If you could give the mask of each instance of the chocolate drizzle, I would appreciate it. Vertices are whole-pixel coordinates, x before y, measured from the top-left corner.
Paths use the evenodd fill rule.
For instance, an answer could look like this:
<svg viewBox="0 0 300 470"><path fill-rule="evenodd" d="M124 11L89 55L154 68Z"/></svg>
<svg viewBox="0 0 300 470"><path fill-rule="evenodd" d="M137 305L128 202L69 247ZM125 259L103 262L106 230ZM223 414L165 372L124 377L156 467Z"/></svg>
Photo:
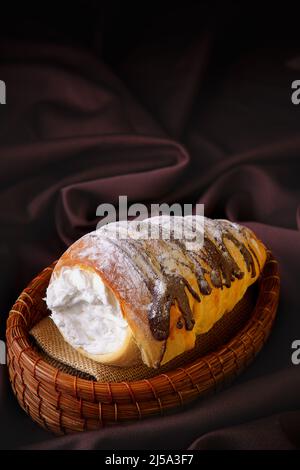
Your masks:
<svg viewBox="0 0 300 470"><path fill-rule="evenodd" d="M249 271L251 270L251 277L255 277L256 273L256 271L254 261L252 256L250 252L244 243L240 242L237 238L234 237L232 233L226 231L224 235L223 234L223 239L225 238L229 240L236 245L236 246L240 251L243 257L247 267L248 272ZM223 244L224 248L223 248L232 260L234 260L233 259L230 255L225 246L223 242Z"/></svg>
<svg viewBox="0 0 300 470"><path fill-rule="evenodd" d="M195 274L198 285L199 290L201 294L205 295L209 295L211 292L211 287L205 277L205 274L208 274L208 271L201 265L199 257L197 257L196 253L187 250L185 246L181 241L177 240L172 240L182 251L186 257L190 262L189 266L192 272ZM196 299L200 302L201 300Z"/></svg>
<svg viewBox="0 0 300 470"><path fill-rule="evenodd" d="M211 281L214 287L223 288L223 285L229 288L234 278L240 279L245 275L239 268L237 264L228 251L225 244L223 240L219 248L214 242L205 236L204 239L204 251L201 256L204 261L209 265L211 269L210 276ZM224 239L225 235L224 234L223 239Z"/></svg>
<svg viewBox="0 0 300 470"><path fill-rule="evenodd" d="M212 291L211 285L216 288L229 288L234 280L243 278L244 274L228 250L226 240L234 244L240 252L245 262L246 268L253 278L256 274L254 259L260 266L255 252L235 237L229 229L231 224L226 221L209 222L210 230L205 230L203 248L197 252L187 249L183 241L173 237L169 240L117 239L106 239L117 246L127 258L147 287L153 298L153 303L149 306L148 317L150 329L154 338L159 341L165 340L169 337L170 325L170 308L177 303L181 315L176 324L180 330L184 326L187 331L193 330L195 322L187 293L188 291L197 302L201 302L201 297L184 277L173 267L181 265L185 270L189 270L192 277L196 277L200 295L210 295ZM211 233L212 226L216 228L217 237ZM167 259L173 261L173 266L167 266ZM241 234L244 228L239 228Z"/></svg>
<svg viewBox="0 0 300 470"><path fill-rule="evenodd" d="M194 291L186 280L181 276L171 275L167 275L167 278L165 292L161 295L154 295L154 299L151 310L151 316L149 319L150 326L153 336L158 340L164 340L168 338L170 325L170 311L171 307L176 302L181 312L185 327L189 331L193 329L195 321L190 307L188 298L185 291L186 287L196 299L200 301L198 294Z"/></svg>

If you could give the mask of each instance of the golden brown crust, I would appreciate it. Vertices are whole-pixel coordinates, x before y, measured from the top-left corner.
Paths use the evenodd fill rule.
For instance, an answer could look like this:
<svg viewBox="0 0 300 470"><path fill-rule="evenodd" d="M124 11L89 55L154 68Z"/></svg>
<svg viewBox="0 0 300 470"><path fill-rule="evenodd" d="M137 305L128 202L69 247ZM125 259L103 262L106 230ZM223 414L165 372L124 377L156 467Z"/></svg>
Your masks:
<svg viewBox="0 0 300 470"><path fill-rule="evenodd" d="M62 255L55 268L53 276L58 276L61 268L75 266L91 270L97 273L118 299L129 326L129 333L123 349L110 357L94 356L93 359L103 362L127 366L139 360L139 349L144 363L151 367L158 367L184 352L194 347L196 336L207 331L228 311L232 310L245 293L248 287L258 278L266 259L266 249L250 229L225 221L213 221L206 219L205 231L206 244L201 252L196 253L198 262L205 272L203 279L207 283L210 293L203 295L199 286L199 280L191 267L191 257L181 248L168 241L150 240L113 243L109 238L109 234L104 234L100 231L89 234L77 241ZM185 286L184 290L195 322L194 327L187 329L184 325L179 328L183 316L176 297L170 309L168 333L166 339L158 340L151 329L149 317L154 304L153 286L144 280L154 273L164 281L163 273L168 269L170 258L174 264L170 268L174 279L173 272L184 280L191 289ZM224 275L218 267L222 285L216 288L218 279L215 279L211 251L211 242L217 247L222 243L228 259L232 258L236 264L236 277L231 273L230 288L224 285ZM247 261L245 251L251 254L251 267ZM224 254L219 246L218 253ZM163 251L166 257L160 257ZM229 235L223 239L224 233Z"/></svg>
<svg viewBox="0 0 300 470"><path fill-rule="evenodd" d="M226 313L231 311L234 307L243 297L248 287L256 281L260 274L266 260L266 250L264 245L256 238L254 234L247 229L247 240L243 241L254 250L258 260L254 257L256 272L255 277L251 277L251 273L245 269L244 261L240 252L232 242L226 242L230 251L240 268L246 270L243 279L237 279L231 284L230 288L219 289L212 286L212 290L210 295L202 297L200 303L196 301L188 291L189 301L196 321L194 330L190 331L180 330L176 330L176 324L177 320L180 316L180 311L177 306L173 309L171 317L171 333L167 341L166 350L161 362L162 365L167 362L180 353L186 351L194 346L197 335L204 333L210 330L219 319ZM192 285L197 290L197 284Z"/></svg>

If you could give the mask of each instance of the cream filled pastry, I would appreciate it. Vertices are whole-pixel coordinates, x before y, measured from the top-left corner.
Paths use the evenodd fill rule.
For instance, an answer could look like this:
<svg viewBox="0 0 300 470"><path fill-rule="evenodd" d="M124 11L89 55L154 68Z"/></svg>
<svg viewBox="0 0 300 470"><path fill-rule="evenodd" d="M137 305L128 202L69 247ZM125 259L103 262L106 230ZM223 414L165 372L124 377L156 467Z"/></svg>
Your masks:
<svg viewBox="0 0 300 470"><path fill-rule="evenodd" d="M109 288L104 284L99 276L91 271L86 271L81 268L74 267L72 268L63 268L60 275L50 285L47 292L47 300L48 306L52 311L52 318L59 328L68 342L75 348L82 347L87 353L94 354L106 354L111 353L118 349L123 343L126 337L128 325L122 315L120 304Z"/></svg>
<svg viewBox="0 0 300 470"><path fill-rule="evenodd" d="M139 221L112 223L86 235L73 244L60 258L54 270L47 290L46 301L53 320L68 343L83 354L97 361L120 366L129 366L142 361L150 367L158 367L195 346L197 336L210 330L225 313L232 310L244 295L248 287L258 278L266 260L266 248L250 229L224 220L213 220L197 216L186 218L165 216ZM149 235L149 228L159 228L160 237ZM201 235L195 242L191 242L195 233L194 221ZM182 222L187 229L182 233L179 229Z"/></svg>

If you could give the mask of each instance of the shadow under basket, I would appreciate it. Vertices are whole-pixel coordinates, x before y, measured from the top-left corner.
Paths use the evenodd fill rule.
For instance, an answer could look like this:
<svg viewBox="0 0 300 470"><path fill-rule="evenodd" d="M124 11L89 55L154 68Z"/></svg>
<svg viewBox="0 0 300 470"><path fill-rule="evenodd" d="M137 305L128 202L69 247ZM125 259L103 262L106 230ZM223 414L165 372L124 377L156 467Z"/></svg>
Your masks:
<svg viewBox="0 0 300 470"><path fill-rule="evenodd" d="M98 429L107 424L136 420L160 414L187 403L196 398L216 391L228 384L246 367L250 364L268 337L275 317L279 298L280 282L277 262L269 252L266 264L258 281L249 290L233 311L228 313L207 334L198 336L196 346L193 350L183 354L157 370L150 369L144 366L124 370L105 365L100 371L102 380L97 382L92 376L61 362L42 351L28 332L49 313L43 300L54 265L43 270L20 295L10 312L6 331L9 374L12 388L21 406L34 421L55 434L63 434Z"/></svg>

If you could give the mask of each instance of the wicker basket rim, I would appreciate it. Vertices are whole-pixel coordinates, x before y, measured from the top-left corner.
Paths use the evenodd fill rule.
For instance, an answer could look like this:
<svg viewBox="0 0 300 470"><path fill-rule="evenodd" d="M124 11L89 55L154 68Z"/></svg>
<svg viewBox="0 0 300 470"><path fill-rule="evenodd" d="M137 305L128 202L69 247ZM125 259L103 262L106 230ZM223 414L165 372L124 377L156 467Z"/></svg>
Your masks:
<svg viewBox="0 0 300 470"><path fill-rule="evenodd" d="M110 388L120 385L124 386L128 393L128 385L133 386L135 385L140 386L146 382L149 389L149 381L154 390L156 384L164 377L169 381L170 385L174 388L173 379L180 373L185 372L190 379L190 371L201 364L209 364L210 358L217 357L221 361L222 351L230 349L243 335L249 331L256 321L260 321L258 317L262 309L267 308L268 301L265 296L265 289L259 289L257 301L252 315L245 325L236 336L215 351L211 352L184 366L161 374L159 373L155 376L148 379L141 379L128 382L99 382L73 376L57 369L42 359L36 351L32 348L26 323L26 318L18 308L18 304L26 304L28 310L28 300L31 304L35 304L31 297L30 292L35 289L44 277L50 275L56 263L55 261L51 266L47 267L37 275L21 293L11 310L8 321L13 316L17 316L17 321L12 325L8 325L7 332L7 341L9 345L12 342L17 341L21 338L25 341L26 347L20 350L19 359L24 353L31 363L35 371L40 371L41 375L47 373L50 379L55 384L59 382L67 384L70 379L75 383L77 388L86 388L92 382L96 393L103 393L103 386ZM268 263L278 264L271 252L268 252ZM19 327L23 332L23 336L14 336L15 329Z"/></svg>

